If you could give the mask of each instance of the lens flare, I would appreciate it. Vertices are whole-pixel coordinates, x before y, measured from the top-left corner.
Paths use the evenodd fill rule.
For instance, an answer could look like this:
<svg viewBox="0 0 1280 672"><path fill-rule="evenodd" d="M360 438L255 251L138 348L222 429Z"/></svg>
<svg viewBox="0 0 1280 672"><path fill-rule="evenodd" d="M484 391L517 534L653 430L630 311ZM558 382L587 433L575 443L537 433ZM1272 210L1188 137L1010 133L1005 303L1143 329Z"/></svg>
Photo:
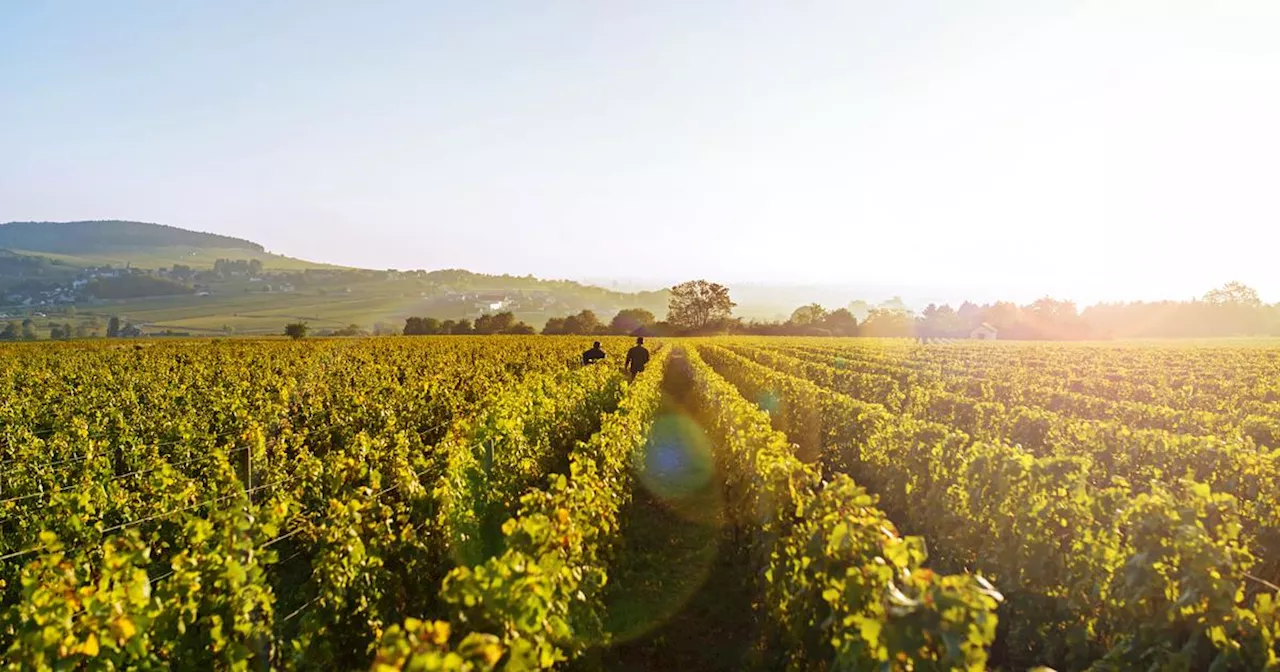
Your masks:
<svg viewBox="0 0 1280 672"><path fill-rule="evenodd" d="M719 553L723 502L710 443L695 419L673 408L656 419L644 454L636 465L637 490L627 530L628 543L617 572L608 625L615 644L638 640L678 615L705 584Z"/></svg>
<svg viewBox="0 0 1280 672"><path fill-rule="evenodd" d="M777 414L781 406L780 396L775 392L771 390L766 390L759 393L756 400L758 406L767 412L772 416Z"/></svg>
<svg viewBox="0 0 1280 672"><path fill-rule="evenodd" d="M677 412L662 415L655 421L638 475L640 483L661 502L682 515L691 514L694 520L703 520L708 512L701 508L714 481L715 467L710 445L698 424L687 415Z"/></svg>

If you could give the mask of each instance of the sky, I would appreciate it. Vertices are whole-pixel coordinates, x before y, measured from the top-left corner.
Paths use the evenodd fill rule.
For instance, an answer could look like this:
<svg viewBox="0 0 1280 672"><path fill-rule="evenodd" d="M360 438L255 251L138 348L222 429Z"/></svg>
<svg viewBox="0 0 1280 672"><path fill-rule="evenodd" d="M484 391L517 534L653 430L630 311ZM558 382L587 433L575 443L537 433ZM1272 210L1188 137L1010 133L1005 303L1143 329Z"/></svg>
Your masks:
<svg viewBox="0 0 1280 672"><path fill-rule="evenodd" d="M610 2L297 1L145 2L0 1L0 220L130 219L240 236L292 257L371 268L443 268L659 285L696 277L731 283L836 285L943 300L1060 297L1080 301L1190 297L1234 279L1253 285L1268 301L1280 301L1280 2L1191 1L827 2L676 1Z"/></svg>

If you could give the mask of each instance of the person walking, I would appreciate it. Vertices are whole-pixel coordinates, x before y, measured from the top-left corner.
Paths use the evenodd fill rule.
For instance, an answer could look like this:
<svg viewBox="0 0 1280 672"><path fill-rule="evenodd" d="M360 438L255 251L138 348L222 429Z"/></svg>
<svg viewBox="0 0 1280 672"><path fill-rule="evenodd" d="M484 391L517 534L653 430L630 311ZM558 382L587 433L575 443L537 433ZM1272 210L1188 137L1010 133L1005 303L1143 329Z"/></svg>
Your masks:
<svg viewBox="0 0 1280 672"><path fill-rule="evenodd" d="M599 341L595 341L592 347L584 352L582 356L582 364L585 366L606 358L606 354L602 349Z"/></svg>
<svg viewBox="0 0 1280 672"><path fill-rule="evenodd" d="M636 345L630 349L627 353L624 365L630 372L632 378L643 371L650 358L650 353L644 346L644 338L642 336L636 338Z"/></svg>

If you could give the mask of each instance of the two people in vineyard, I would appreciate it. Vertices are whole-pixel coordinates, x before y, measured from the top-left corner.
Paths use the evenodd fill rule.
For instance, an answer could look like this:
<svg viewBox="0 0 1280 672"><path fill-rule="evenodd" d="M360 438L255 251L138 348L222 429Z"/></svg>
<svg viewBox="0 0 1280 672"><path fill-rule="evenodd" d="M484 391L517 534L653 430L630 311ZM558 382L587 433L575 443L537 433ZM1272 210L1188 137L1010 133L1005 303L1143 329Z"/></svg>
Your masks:
<svg viewBox="0 0 1280 672"><path fill-rule="evenodd" d="M632 378L643 371L650 358L650 353L644 346L644 337L637 337L635 346L628 350L623 366L630 372ZM584 352L582 356L582 365L589 365L605 359L607 355L603 350L599 341L595 341L592 347Z"/></svg>

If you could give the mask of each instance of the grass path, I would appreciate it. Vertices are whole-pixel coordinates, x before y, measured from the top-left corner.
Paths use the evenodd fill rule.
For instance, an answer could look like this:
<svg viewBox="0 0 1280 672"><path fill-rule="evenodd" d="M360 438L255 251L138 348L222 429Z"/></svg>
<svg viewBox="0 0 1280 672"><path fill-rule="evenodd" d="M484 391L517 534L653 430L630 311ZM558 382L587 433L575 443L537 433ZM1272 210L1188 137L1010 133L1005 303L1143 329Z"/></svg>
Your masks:
<svg viewBox="0 0 1280 672"><path fill-rule="evenodd" d="M668 392L648 445L628 515L624 545L610 580L608 626L615 640L612 648L601 653L599 661L605 670L740 670L748 668L753 641L752 612L745 567L723 518L722 481L713 461L710 444L693 418L683 410L680 370L684 359L674 356L667 377Z"/></svg>

